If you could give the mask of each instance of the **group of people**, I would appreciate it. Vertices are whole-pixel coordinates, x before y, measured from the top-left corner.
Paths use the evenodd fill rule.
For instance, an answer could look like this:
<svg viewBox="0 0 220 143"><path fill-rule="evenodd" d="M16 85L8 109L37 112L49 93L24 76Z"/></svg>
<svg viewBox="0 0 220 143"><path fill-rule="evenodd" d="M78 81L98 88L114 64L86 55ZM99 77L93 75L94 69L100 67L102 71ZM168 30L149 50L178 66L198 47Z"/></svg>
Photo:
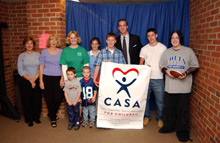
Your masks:
<svg viewBox="0 0 220 143"><path fill-rule="evenodd" d="M149 43L143 47L140 41L140 37L129 33L127 21L121 18L118 22L118 29L121 35L117 37L113 32L107 33L106 40L107 46L101 50L100 40L96 37L92 38L90 42L91 46L91 50L87 52L84 48L80 46L81 39L76 31L70 31L66 39L66 44L70 45L62 50L60 41L57 35L50 35L47 41L47 49L42 50L41 54L34 51L35 43L33 38L25 38L23 44L25 48L25 52L20 54L18 58L18 71L21 77L20 89L25 121L30 127L33 126L33 120L37 123L41 123L40 118L42 100L41 91L42 88L48 110L48 115L50 118L52 127L57 127L57 120L59 119L56 114L62 101L63 93L66 99L67 107L69 119L68 131L73 128L77 131L80 127L80 117L83 117L82 127L87 127L88 121L91 128L95 126L95 109L97 92L99 85L97 79L103 62L111 62L123 64L137 64L151 66L151 73L149 85L143 124L147 125L151 119L149 108L149 99L152 92L154 93L157 109L157 116L159 133L171 133L176 131L176 135L180 141L189 141L189 97L192 85L192 75L199 67L197 57L191 48L183 46L184 39L183 35L180 31L176 30L171 33L170 38L171 48L167 49L165 45L157 41L158 35L155 28L149 28L146 33ZM175 78L171 73L172 70L178 70L182 74Z"/></svg>

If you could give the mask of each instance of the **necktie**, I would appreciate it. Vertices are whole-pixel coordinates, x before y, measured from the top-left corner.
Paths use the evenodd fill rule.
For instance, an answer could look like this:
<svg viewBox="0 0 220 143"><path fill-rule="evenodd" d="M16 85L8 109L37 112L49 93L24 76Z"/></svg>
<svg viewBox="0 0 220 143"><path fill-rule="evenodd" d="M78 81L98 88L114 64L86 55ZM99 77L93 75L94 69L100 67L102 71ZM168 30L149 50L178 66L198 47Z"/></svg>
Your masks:
<svg viewBox="0 0 220 143"><path fill-rule="evenodd" d="M128 62L127 59L127 49L125 37L123 37L123 54L127 65Z"/></svg>

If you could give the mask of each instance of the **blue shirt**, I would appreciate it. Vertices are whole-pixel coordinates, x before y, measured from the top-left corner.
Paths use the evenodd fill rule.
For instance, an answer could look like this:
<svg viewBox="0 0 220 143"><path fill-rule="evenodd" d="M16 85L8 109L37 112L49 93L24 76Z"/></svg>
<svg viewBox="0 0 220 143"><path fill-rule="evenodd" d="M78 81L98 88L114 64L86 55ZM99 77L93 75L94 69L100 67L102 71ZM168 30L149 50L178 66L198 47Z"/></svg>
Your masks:
<svg viewBox="0 0 220 143"><path fill-rule="evenodd" d="M89 82L85 82L84 78L80 80L82 92L81 91L82 106L88 106L87 100L91 99L94 95L94 91L98 89L97 88L93 82L93 78L91 78L87 81ZM93 104L89 104L92 105L96 105L95 101Z"/></svg>
<svg viewBox="0 0 220 143"><path fill-rule="evenodd" d="M115 47L112 55L111 51L109 51L107 47L103 49L98 53L98 54L94 63L94 65L97 65L101 67L102 62L105 62L106 60L110 60L110 62L122 64L125 64L125 60L123 55L121 51L118 49L116 48Z"/></svg>
<svg viewBox="0 0 220 143"><path fill-rule="evenodd" d="M91 49L89 52L88 50L88 54L90 58L89 68L90 67L91 75L93 78L94 74L94 71L95 67L94 62L96 58L93 54ZM99 50L98 52L100 52Z"/></svg>

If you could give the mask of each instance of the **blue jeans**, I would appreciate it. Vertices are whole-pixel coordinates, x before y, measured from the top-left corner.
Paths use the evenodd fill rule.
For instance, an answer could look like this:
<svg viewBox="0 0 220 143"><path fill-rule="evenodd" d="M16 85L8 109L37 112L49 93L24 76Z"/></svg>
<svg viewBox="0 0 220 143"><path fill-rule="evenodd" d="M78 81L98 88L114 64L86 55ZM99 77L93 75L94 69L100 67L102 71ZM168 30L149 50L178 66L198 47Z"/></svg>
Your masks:
<svg viewBox="0 0 220 143"><path fill-rule="evenodd" d="M95 106L93 105L87 105L89 106L84 107L86 106L83 106L83 120L88 121L88 114L90 118L90 121L95 121Z"/></svg>
<svg viewBox="0 0 220 143"><path fill-rule="evenodd" d="M80 122L80 117L79 112L80 108L79 107L80 103L78 101L77 104L75 106L71 105L73 106L69 106L67 103L67 108L69 116L69 124L70 126L74 126L74 125L78 126L81 125L76 123L79 122Z"/></svg>
<svg viewBox="0 0 220 143"><path fill-rule="evenodd" d="M164 101L164 80L162 79L150 79L148 93L146 104L145 112L144 117L147 117L145 118L151 119L151 116L149 110L149 101L152 90L154 94L157 107L157 117L156 115L157 120L162 120L163 105Z"/></svg>

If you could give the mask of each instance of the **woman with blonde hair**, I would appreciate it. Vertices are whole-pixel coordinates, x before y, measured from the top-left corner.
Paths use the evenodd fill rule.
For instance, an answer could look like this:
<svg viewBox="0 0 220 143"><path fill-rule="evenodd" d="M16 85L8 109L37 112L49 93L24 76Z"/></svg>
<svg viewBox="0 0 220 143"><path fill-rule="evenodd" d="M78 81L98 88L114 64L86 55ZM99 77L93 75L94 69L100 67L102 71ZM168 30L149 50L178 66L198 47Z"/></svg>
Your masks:
<svg viewBox="0 0 220 143"><path fill-rule="evenodd" d="M62 101L63 93L62 89L63 87L63 82L61 66L59 63L61 54L62 53L62 49L60 49L61 45L60 41L57 35L53 34L49 36L49 37L46 44L48 48L43 50L42 51L40 58L40 88L45 90L44 91L44 95L48 110L48 115L50 118L52 127L57 127L57 125L56 121L58 118L56 114Z"/></svg>
<svg viewBox="0 0 220 143"><path fill-rule="evenodd" d="M33 122L34 120L37 124L41 123L40 119L42 100L41 90L39 87L39 78L38 80L39 74L39 61L40 55L38 52L34 51L35 42L32 37L28 37L23 40L23 44L25 48L25 52L21 53L18 58L18 62L17 66L18 72L21 77L19 81L19 85L21 98L24 116L25 118L25 122L28 123L28 126L31 127L33 126Z"/></svg>
<svg viewBox="0 0 220 143"><path fill-rule="evenodd" d="M82 75L82 69L85 65L89 66L89 56L86 50L86 49L79 45L81 43L81 39L78 34L77 31L70 31L66 39L66 44L70 45L64 49L61 55L60 62L60 63L62 66L63 73L65 81L66 79L67 81L66 74L66 69L69 67L74 67L76 70L76 78L80 80L83 76Z"/></svg>

